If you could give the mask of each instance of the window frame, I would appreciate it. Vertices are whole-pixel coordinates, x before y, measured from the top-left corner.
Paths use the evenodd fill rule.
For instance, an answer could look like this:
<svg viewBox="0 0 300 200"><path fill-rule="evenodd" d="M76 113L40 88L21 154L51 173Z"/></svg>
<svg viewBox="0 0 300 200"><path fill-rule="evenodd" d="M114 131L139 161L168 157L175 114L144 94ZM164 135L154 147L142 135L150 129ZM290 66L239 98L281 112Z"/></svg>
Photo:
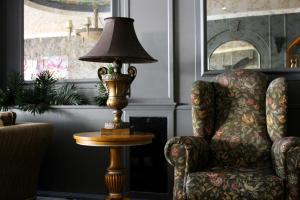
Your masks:
<svg viewBox="0 0 300 200"><path fill-rule="evenodd" d="M21 45L20 52L20 60L21 62L19 67L20 67L19 71L24 79L24 0L21 0L20 3L21 16L20 25L21 34L20 35L21 42L20 47ZM86 84L91 83L96 84L100 81L99 80L98 78L91 78L89 79L69 79L59 80L58 79L57 84L71 83L76 84ZM120 16L121 12L120 5L120 1L118 0L111 0L111 9L112 17L116 17ZM33 82L33 80L25 80L23 81L27 84L32 84Z"/></svg>

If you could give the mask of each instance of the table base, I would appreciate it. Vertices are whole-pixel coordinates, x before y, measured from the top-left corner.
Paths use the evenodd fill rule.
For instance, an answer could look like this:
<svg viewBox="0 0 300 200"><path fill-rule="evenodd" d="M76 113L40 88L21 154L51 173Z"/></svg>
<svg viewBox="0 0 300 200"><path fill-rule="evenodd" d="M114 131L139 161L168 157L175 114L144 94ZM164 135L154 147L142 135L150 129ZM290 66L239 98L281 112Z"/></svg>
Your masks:
<svg viewBox="0 0 300 200"><path fill-rule="evenodd" d="M122 167L121 166L120 154L121 152L121 147L110 147L110 164L107 170L107 172L105 176L105 183L109 193L106 199L107 200L119 200L128 199L122 195L123 188L126 180L126 176Z"/></svg>

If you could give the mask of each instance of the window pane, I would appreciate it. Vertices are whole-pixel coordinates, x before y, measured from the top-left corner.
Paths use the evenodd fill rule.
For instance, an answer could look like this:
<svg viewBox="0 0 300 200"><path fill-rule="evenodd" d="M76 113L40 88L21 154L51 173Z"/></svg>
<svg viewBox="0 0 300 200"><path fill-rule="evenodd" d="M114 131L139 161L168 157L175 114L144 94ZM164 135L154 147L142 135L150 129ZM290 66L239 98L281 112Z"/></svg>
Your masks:
<svg viewBox="0 0 300 200"><path fill-rule="evenodd" d="M96 21L94 16L96 16L93 11L98 8L98 27L103 29L104 18L111 16L111 0L24 0L24 80L33 80L39 72L46 70L51 70L58 79L92 79L97 78L97 70L101 64L97 63L83 62L78 60L78 57L85 55L95 44L99 34L98 28L94 33ZM79 34L82 30L87 33L87 24L89 24L89 33L88 38L83 39Z"/></svg>

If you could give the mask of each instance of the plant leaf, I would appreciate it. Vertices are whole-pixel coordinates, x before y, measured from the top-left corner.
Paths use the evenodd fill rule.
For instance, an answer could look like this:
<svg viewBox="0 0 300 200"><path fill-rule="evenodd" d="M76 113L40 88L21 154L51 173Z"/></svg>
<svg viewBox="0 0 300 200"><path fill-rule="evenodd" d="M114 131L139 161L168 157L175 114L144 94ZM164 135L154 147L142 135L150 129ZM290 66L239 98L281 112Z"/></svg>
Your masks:
<svg viewBox="0 0 300 200"><path fill-rule="evenodd" d="M83 100L79 94L78 94L76 86L74 84L70 84L68 83L66 84L65 84L56 91L56 95L55 95L53 104L56 105L78 105L82 104Z"/></svg>

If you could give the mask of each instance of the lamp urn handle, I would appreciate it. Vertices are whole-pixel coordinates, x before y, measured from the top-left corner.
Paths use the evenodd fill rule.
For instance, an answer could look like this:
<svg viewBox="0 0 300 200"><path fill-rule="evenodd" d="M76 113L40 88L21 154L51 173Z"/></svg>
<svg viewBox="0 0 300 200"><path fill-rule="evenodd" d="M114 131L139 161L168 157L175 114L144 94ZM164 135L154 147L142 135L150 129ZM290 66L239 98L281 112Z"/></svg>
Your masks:
<svg viewBox="0 0 300 200"><path fill-rule="evenodd" d="M104 75L108 73L108 71L106 67L100 67L98 70L98 76L101 82L103 83L102 79L102 75Z"/></svg>
<svg viewBox="0 0 300 200"><path fill-rule="evenodd" d="M133 66L129 66L127 72L128 70L128 74L131 78L131 82L134 80L137 74L137 69Z"/></svg>

